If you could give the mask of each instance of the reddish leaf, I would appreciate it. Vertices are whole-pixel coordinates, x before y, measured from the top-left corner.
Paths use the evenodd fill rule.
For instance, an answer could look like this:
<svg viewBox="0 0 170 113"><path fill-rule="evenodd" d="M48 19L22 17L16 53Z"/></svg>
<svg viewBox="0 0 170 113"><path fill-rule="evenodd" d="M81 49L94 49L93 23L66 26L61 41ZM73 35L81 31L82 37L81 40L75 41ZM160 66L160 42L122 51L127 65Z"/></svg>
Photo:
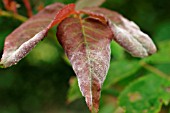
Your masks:
<svg viewBox="0 0 170 113"><path fill-rule="evenodd" d="M127 51L132 55L136 57L143 57L147 56L156 52L156 48L154 44L148 35L142 32L138 26L133 22L128 20L121 15L116 12L112 11L102 8L89 8L87 9L81 10L87 14L90 14L91 16L98 17L98 19L100 19L99 16L100 16L106 19L109 23L111 27L114 34L114 35L113 39L123 47L124 47L126 51Z"/></svg>
<svg viewBox="0 0 170 113"><path fill-rule="evenodd" d="M107 0L78 0L76 4L76 9L78 10L82 9L86 7L96 7L101 5Z"/></svg>
<svg viewBox="0 0 170 113"><path fill-rule="evenodd" d="M75 12L75 4L69 4L66 6L61 10L57 13L54 19L50 24L48 27L48 29L49 29L55 25L59 23L64 19L72 14L76 13Z"/></svg>
<svg viewBox="0 0 170 113"><path fill-rule="evenodd" d="M15 64L25 56L29 53L28 52L32 50L36 44L44 38L48 31L47 27L52 20L53 20L54 16L58 11L64 7L64 5L59 3L55 3L55 4L50 5L45 8L36 15L31 18L15 30L6 38L4 46L4 50L3 55L1 59L0 65L3 67L8 67Z"/></svg>
<svg viewBox="0 0 170 113"><path fill-rule="evenodd" d="M99 21L91 18L80 20L76 18L68 18L64 20L59 24L57 32L57 36L59 41L63 47L68 57L77 76L79 84L80 89L83 95L86 99L86 102L90 110L96 113L98 112L100 94L101 88L106 76L109 67L110 61L110 43L112 36L113 35L111 30L108 25L103 24Z"/></svg>
<svg viewBox="0 0 170 113"><path fill-rule="evenodd" d="M88 14L86 15L90 16L95 19L103 23L104 24L108 24L108 19L103 15L93 12L86 10L79 10L81 11L76 11L76 13L80 15L81 14Z"/></svg>

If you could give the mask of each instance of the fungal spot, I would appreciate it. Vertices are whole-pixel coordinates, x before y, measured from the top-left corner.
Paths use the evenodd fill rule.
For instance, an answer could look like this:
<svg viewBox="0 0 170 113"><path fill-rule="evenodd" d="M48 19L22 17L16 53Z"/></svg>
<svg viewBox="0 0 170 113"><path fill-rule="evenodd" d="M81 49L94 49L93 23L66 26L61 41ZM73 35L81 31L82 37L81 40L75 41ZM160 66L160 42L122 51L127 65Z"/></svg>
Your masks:
<svg viewBox="0 0 170 113"><path fill-rule="evenodd" d="M169 94L170 92L170 86L168 87L166 87L166 90Z"/></svg>
<svg viewBox="0 0 170 113"><path fill-rule="evenodd" d="M131 93L128 93L128 95L130 102L134 102L142 99L142 98L139 92L135 92Z"/></svg>

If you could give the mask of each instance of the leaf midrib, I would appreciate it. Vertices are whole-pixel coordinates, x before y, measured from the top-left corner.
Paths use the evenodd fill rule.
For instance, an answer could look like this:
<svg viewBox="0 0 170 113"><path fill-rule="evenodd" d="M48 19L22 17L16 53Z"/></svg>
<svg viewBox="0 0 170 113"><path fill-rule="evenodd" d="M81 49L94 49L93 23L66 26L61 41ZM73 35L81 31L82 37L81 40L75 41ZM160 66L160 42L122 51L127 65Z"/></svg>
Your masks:
<svg viewBox="0 0 170 113"><path fill-rule="evenodd" d="M91 101L91 104L90 102L92 109L93 107L93 99L92 101L93 97L92 98L93 94L93 93L91 89L92 89L92 71L91 66L89 66L91 63L91 61L89 55L89 50L88 52L89 48L89 45L86 38L87 38L86 35L85 30L85 26L84 28L83 22L87 22L85 21L80 20L80 21L82 28L83 39L85 43L86 48L85 46L87 60L88 60L88 69L90 72L88 78L89 76L90 84L90 95L91 99L90 97Z"/></svg>

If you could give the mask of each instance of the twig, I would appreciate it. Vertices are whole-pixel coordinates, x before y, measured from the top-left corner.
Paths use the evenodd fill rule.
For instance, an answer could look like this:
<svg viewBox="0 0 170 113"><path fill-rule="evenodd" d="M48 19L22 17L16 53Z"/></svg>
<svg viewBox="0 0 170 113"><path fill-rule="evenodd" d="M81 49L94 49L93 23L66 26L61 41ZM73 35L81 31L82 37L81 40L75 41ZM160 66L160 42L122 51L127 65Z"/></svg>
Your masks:
<svg viewBox="0 0 170 113"><path fill-rule="evenodd" d="M4 11L0 9L0 16L9 17L10 17L14 18L22 22L24 22L28 19L27 18L21 15L12 13L5 11Z"/></svg>
<svg viewBox="0 0 170 113"><path fill-rule="evenodd" d="M28 17L30 17L34 14L32 14L32 10L29 0L23 0L25 6L27 10Z"/></svg>
<svg viewBox="0 0 170 113"><path fill-rule="evenodd" d="M162 77L166 78L170 80L170 77L166 74L158 69L150 65L145 62L141 61L143 62L140 62L141 67L142 66L149 71L154 73Z"/></svg>

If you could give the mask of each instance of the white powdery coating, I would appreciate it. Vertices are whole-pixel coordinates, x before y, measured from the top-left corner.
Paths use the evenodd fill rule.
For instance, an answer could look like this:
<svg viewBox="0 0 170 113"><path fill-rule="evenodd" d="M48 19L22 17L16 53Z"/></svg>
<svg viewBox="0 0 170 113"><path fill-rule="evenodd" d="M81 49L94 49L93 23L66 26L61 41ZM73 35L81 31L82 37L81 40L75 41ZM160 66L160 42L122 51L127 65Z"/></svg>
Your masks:
<svg viewBox="0 0 170 113"><path fill-rule="evenodd" d="M1 60L1 64L2 63L4 67L8 67L14 64L15 64L24 57L35 47L37 43L43 39L46 34L47 30L48 29L45 29L41 31L34 36L34 37L27 41L22 44L16 51L8 52L5 54L4 53Z"/></svg>
<svg viewBox="0 0 170 113"><path fill-rule="evenodd" d="M114 28L113 26L112 29L114 33L114 37L115 41L116 41L122 46L130 53L133 55L131 56L141 57L145 57L149 55L147 50L146 49L137 39L132 36L132 34L131 34L125 30L120 27L119 27L115 25L114 24Z"/></svg>
<svg viewBox="0 0 170 113"><path fill-rule="evenodd" d="M84 97L85 96L86 98L86 102L90 104L88 105L92 105L93 98L95 98L93 94L92 88L93 82L97 83L99 94L102 85L104 81L109 68L110 62L110 43L109 43L104 47L99 48L101 49L94 48L96 49L88 49L86 53L84 53L80 51L73 52L68 56L72 65L73 69L75 72L77 76L80 89Z"/></svg>
<svg viewBox="0 0 170 113"><path fill-rule="evenodd" d="M152 54L156 52L157 50L155 45L149 36L140 30L140 28L132 21L130 21L122 17L121 19L123 23L123 26L122 27L128 31L135 39L141 43L146 50L147 50L148 54Z"/></svg>

